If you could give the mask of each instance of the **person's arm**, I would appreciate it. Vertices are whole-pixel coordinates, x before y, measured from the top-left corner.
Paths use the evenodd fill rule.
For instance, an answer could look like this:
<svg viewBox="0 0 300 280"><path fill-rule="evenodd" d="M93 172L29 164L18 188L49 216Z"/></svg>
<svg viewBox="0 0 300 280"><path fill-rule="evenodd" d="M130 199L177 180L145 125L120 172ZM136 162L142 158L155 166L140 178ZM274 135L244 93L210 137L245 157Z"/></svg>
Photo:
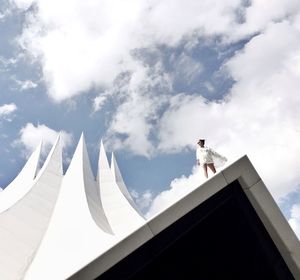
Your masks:
<svg viewBox="0 0 300 280"><path fill-rule="evenodd" d="M221 159L224 161L227 161L227 158L221 155L215 151L211 148L209 148L210 151L212 155Z"/></svg>

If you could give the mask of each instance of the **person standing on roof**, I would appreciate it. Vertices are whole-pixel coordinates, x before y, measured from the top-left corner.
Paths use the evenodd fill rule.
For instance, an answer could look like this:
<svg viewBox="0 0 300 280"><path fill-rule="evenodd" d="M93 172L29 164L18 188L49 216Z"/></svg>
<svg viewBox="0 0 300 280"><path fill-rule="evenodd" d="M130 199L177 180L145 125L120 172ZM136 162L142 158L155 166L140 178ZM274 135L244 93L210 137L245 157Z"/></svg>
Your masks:
<svg viewBox="0 0 300 280"><path fill-rule="evenodd" d="M202 166L203 168L205 177L208 178L207 166L208 167L209 167L213 173L216 173L215 162L217 159L222 165L227 161L226 157L223 156L219 154L211 148L206 146L205 145L205 139L198 139L200 140L196 143L200 146L197 147L196 153L197 165Z"/></svg>

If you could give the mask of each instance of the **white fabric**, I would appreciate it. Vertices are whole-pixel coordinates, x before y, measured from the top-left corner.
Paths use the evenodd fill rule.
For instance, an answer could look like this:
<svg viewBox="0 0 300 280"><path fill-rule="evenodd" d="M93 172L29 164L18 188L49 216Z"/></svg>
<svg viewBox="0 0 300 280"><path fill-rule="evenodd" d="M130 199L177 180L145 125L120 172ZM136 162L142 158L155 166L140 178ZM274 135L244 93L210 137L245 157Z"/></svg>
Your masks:
<svg viewBox="0 0 300 280"><path fill-rule="evenodd" d="M196 157L202 167L205 164L214 163L216 164L217 162L217 166L222 166L227 160L225 157L219 154L211 148L206 146L202 147L198 146L196 152Z"/></svg>

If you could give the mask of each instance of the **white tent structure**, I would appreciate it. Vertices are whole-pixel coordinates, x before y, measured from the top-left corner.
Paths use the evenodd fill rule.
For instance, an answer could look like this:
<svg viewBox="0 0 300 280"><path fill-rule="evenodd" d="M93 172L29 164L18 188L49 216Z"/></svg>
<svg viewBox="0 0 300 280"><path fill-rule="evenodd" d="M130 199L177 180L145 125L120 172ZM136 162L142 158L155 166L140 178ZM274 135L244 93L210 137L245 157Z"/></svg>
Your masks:
<svg viewBox="0 0 300 280"><path fill-rule="evenodd" d="M37 172L41 148L41 143L35 150L16 179L0 193L0 279L65 279L100 255L104 253L135 230L142 230L141 240L136 240L137 244L144 242L152 236L151 232L146 226L146 221L138 211L126 188L114 157L112 159L112 167L109 166L104 147L101 141L98 174L99 179L95 180L91 169L85 142L84 135L82 134L69 167L64 176L62 172L62 158L61 141L59 137L50 152L42 168Z"/></svg>
<svg viewBox="0 0 300 280"><path fill-rule="evenodd" d="M34 177L38 163L40 151L40 145L30 158L18 177L5 189L0 194L1 209L0 220L0 274L2 279L22 279L22 278L33 260L48 227L58 195L61 184L62 176L62 168L61 147L60 138L58 137L43 166L35 178Z"/></svg>
<svg viewBox="0 0 300 280"><path fill-rule="evenodd" d="M33 153L21 172L11 184L0 193L0 279L7 280L25 279L29 280L52 279L94 279L111 268L138 248L145 244L196 207L235 180L239 181L275 243L295 278L300 277L300 246L297 238L289 226L247 157L242 158L217 174L170 207L149 220L144 219L134 203L124 183L114 155L109 165L103 144L101 141L97 178L95 179L91 169L84 137L82 134L67 172L63 176L62 167L62 154L61 141L59 136L41 169L37 172L41 145Z"/></svg>
<svg viewBox="0 0 300 280"><path fill-rule="evenodd" d="M5 189L5 194L0 196L0 214L6 210L13 205L19 200L31 189L38 167L39 159L40 159L41 149L42 143L40 143L36 149L32 154L21 171L18 175Z"/></svg>

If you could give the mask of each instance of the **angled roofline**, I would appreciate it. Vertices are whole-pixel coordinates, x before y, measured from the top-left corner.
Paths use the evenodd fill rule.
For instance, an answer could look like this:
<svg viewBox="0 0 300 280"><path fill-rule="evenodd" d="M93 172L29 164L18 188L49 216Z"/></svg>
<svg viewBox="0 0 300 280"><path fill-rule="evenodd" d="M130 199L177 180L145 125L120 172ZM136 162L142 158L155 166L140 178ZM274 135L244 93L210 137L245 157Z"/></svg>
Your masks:
<svg viewBox="0 0 300 280"><path fill-rule="evenodd" d="M249 201L253 207L284 260L293 275L296 279L300 279L300 242L291 228L265 185L253 166L248 157L245 155L227 167L216 174L197 188L190 192L181 199L169 207L148 220L146 224L150 229L154 236L155 236L189 212L221 190L233 182L237 180L240 184ZM137 240L142 240L141 236L144 232L139 229L118 243L108 251L100 256L85 267L73 275L68 279L93 279L99 276L146 242L144 240L139 246Z"/></svg>

